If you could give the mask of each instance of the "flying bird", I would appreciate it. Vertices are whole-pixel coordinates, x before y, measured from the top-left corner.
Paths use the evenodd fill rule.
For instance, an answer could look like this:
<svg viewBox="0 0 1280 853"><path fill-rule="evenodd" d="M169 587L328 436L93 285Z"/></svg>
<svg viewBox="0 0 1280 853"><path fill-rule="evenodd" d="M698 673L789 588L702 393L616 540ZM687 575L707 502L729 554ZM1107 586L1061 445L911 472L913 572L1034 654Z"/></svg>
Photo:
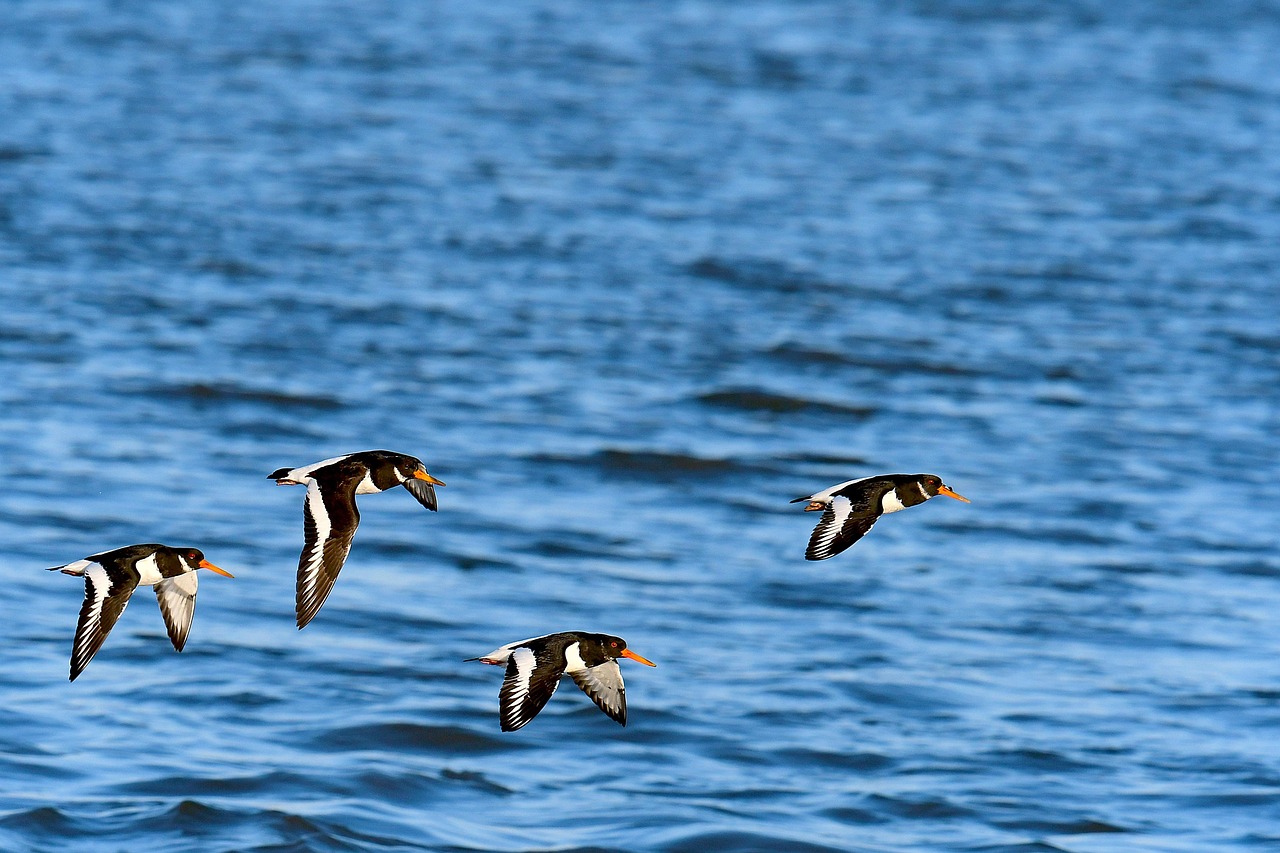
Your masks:
<svg viewBox="0 0 1280 853"><path fill-rule="evenodd" d="M842 552L865 535L882 515L920 504L940 494L968 503L968 499L951 490L938 476L931 474L889 474L847 481L811 495L794 499L790 503L809 502L804 511L824 511L810 538L805 556L807 560L824 560Z"/></svg>
<svg viewBox="0 0 1280 853"><path fill-rule="evenodd" d="M193 548L175 548L159 544L139 544L100 553L48 570L85 578L85 595L76 630L70 666L70 680L74 681L97 653L139 585L154 586L160 609L173 647L179 652L183 650L193 618L198 582L197 570L203 568L228 577L233 575L207 561L200 550Z"/></svg>
<svg viewBox="0 0 1280 853"><path fill-rule="evenodd" d="M296 591L297 628L302 629L312 620L329 595L347 557L360 518L354 496L380 492L402 485L428 510L438 510L434 486L446 484L427 473L421 460L408 455L376 449L341 456L293 469L281 468L268 476L280 485L307 485L307 493L304 508L305 543L299 561Z"/></svg>
<svg viewBox="0 0 1280 853"><path fill-rule="evenodd" d="M502 732L514 731L524 726L538 714L558 687L561 677L567 673L607 716L625 727L627 716L624 684L617 658L624 657L652 667L657 665L629 650L624 639L610 635L572 631L556 633L507 644L479 658L467 659L493 665L506 664L506 674L500 693L500 716Z"/></svg>

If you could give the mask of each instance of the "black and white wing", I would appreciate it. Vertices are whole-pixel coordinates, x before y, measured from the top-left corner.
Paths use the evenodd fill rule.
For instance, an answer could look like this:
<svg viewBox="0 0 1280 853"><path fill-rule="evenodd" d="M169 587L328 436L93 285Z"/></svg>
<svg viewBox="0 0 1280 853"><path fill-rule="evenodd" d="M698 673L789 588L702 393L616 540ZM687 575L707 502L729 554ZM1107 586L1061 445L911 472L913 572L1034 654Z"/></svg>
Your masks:
<svg viewBox="0 0 1280 853"><path fill-rule="evenodd" d="M501 727L504 732L514 731L524 726L538 714L556 690L565 667L563 649L557 653L546 647L536 650L523 646L513 649L507 661L506 673L500 693L500 711Z"/></svg>
<svg viewBox="0 0 1280 853"><path fill-rule="evenodd" d="M182 652L188 636L194 612L198 581L197 573L193 571L162 580L154 586L160 609L171 641L176 651Z"/></svg>
<svg viewBox="0 0 1280 853"><path fill-rule="evenodd" d="M835 496L824 511L810 538L805 556L807 560L815 561L827 559L845 550L865 535L877 521L878 515L870 513L858 514L849 498L842 496Z"/></svg>
<svg viewBox="0 0 1280 853"><path fill-rule="evenodd" d="M110 571L101 564L94 562L84 568L85 586L85 596L80 613L74 640L70 668L70 680L74 681L97 653L126 606L139 581L139 574L134 570L113 563Z"/></svg>
<svg viewBox="0 0 1280 853"><path fill-rule="evenodd" d="M296 612L298 629L303 628L312 620L329 595L347 557L359 520L359 514L355 502L355 491L359 478L336 479L327 477L322 480L314 477L309 480L304 508L305 543L300 557L296 588ZM319 470L318 475L327 473Z"/></svg>
<svg viewBox="0 0 1280 853"><path fill-rule="evenodd" d="M627 716L624 684L620 667L616 660L609 660L601 664L569 673L575 682L608 717L625 726Z"/></svg>

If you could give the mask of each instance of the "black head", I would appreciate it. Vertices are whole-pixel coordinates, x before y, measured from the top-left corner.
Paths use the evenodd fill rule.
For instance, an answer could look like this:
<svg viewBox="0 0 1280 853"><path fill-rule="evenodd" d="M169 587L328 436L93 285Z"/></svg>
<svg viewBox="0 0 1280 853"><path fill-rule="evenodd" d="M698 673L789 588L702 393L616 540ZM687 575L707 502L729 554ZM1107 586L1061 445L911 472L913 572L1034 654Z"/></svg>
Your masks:
<svg viewBox="0 0 1280 853"><path fill-rule="evenodd" d="M180 562L186 566L188 571L195 571L201 568L205 568L227 577L235 577L230 573L207 561L202 551L195 548L172 548L171 550L176 554Z"/></svg>
<svg viewBox="0 0 1280 853"><path fill-rule="evenodd" d="M200 564L206 560L201 550L193 548L175 548L174 551L180 560L188 570L193 571L201 567Z"/></svg>
<svg viewBox="0 0 1280 853"><path fill-rule="evenodd" d="M444 482L430 475L421 461L414 457L401 454L389 454L392 465L396 473L396 478L423 506L432 511L437 511L437 501L434 486L445 486Z"/></svg>
<svg viewBox="0 0 1280 853"><path fill-rule="evenodd" d="M970 501L952 490L943 482L941 478L933 474L919 474L914 476L929 497L933 497L942 494L964 502L969 503Z"/></svg>
<svg viewBox="0 0 1280 853"><path fill-rule="evenodd" d="M619 637L602 634L587 634L584 638L587 642L581 643L581 654L585 662L590 666L596 665L607 660L623 657L651 666L656 665L628 649L626 641ZM598 661L592 660L599 657Z"/></svg>

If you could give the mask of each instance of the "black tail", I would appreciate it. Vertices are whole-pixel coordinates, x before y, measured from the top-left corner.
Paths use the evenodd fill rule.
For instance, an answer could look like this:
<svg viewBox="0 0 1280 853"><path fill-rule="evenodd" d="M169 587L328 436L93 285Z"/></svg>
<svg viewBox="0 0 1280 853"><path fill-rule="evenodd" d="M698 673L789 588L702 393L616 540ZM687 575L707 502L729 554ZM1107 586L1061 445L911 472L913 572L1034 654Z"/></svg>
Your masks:
<svg viewBox="0 0 1280 853"><path fill-rule="evenodd" d="M279 479L287 476L291 469L282 468L268 475L268 479Z"/></svg>
<svg viewBox="0 0 1280 853"><path fill-rule="evenodd" d="M807 501L812 500L811 496L802 496L804 497L799 497L790 501L789 503L795 503Z"/></svg>

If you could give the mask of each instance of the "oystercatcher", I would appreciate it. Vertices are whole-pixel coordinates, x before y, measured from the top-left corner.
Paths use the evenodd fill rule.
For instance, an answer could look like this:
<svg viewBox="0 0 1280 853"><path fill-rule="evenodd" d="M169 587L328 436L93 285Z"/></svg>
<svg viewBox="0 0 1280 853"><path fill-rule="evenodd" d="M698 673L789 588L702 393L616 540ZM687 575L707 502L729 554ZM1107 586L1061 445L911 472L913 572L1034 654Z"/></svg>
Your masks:
<svg viewBox="0 0 1280 853"><path fill-rule="evenodd" d="M624 684L617 658L624 657L649 666L657 665L629 650L624 639L610 635L572 631L556 633L520 641L503 646L481 657L468 659L494 665L506 664L506 674L500 693L500 716L502 731L514 731L525 725L537 715L558 687L561 676L568 674L607 716L625 727L627 716Z"/></svg>
<svg viewBox="0 0 1280 853"><path fill-rule="evenodd" d="M50 570L85 578L85 595L75 635L70 666L70 680L74 681L99 650L139 585L153 585L172 646L179 652L183 650L193 617L198 583L197 569L204 568L228 577L233 575L207 561L200 550L193 548L175 548L159 544L139 544L100 553Z"/></svg>
<svg viewBox="0 0 1280 853"><path fill-rule="evenodd" d="M942 494L966 503L971 501L949 489L938 476L931 474L889 474L847 481L812 495L794 499L790 503L809 502L804 511L824 511L810 538L805 556L807 560L824 560L842 552L867 533L882 515L920 504L937 495Z"/></svg>
<svg viewBox="0 0 1280 853"><path fill-rule="evenodd" d="M388 451L376 450L350 454L291 469L281 468L268 476L280 485L307 485L307 493L304 505L305 544L300 556L296 589L297 628L302 629L312 620L327 598L347 557L359 520L355 496L380 492L402 484L427 510L436 511L437 504L434 486L446 484L428 474L422 462L415 457Z"/></svg>

